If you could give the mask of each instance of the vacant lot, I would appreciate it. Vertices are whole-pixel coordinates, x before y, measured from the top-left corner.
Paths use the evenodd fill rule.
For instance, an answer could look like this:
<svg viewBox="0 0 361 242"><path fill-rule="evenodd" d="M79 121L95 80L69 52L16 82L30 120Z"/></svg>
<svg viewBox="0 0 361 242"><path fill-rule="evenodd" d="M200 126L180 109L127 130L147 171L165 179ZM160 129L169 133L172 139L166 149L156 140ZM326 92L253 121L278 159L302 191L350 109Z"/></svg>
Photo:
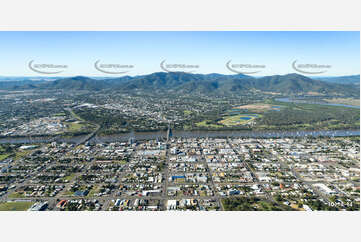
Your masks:
<svg viewBox="0 0 361 242"><path fill-rule="evenodd" d="M33 203L34 202L6 202L4 203L0 203L0 211L25 211L31 207Z"/></svg>
<svg viewBox="0 0 361 242"><path fill-rule="evenodd" d="M265 109L267 110L271 108L273 106L269 104L260 103L258 104L253 104L243 105L236 108L243 109L261 110L265 110Z"/></svg>

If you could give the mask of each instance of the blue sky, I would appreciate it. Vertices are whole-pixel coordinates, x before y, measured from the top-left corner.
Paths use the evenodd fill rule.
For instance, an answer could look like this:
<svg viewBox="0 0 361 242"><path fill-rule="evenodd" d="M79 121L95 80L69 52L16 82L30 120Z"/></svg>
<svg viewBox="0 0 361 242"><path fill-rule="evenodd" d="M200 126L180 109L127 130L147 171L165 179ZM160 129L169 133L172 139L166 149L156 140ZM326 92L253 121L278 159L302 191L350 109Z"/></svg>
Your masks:
<svg viewBox="0 0 361 242"><path fill-rule="evenodd" d="M165 59L168 64L185 64L200 65L195 73L211 73L234 74L225 67L227 61L232 60L232 63L266 65L257 75L287 74L296 72L291 67L292 62L296 60L303 64L315 64L332 65L323 76L347 75L360 74L360 32L323 32L317 31L277 32L269 31L213 32L168 32L163 32L0 32L0 76L39 76L28 68L28 63L32 60L39 64L58 64L69 66L61 75L66 76L80 75L97 76L108 76L94 69L94 62L98 60L106 64L134 65L134 68L127 74L132 75L147 74L160 71L160 62Z"/></svg>

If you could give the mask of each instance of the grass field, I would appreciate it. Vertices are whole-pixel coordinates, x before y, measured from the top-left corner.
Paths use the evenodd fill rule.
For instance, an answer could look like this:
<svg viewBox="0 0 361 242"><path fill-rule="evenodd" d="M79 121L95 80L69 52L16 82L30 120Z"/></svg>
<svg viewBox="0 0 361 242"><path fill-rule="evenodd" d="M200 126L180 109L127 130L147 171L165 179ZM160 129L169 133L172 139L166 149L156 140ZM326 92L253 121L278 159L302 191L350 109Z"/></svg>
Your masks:
<svg viewBox="0 0 361 242"><path fill-rule="evenodd" d="M17 160L28 155L33 151L29 150L22 150L24 151L20 151L16 152L15 156L15 160Z"/></svg>
<svg viewBox="0 0 361 242"><path fill-rule="evenodd" d="M9 154L0 154L0 161L4 160L5 159L11 155Z"/></svg>
<svg viewBox="0 0 361 242"><path fill-rule="evenodd" d="M0 211L25 211L31 207L33 203L34 202L6 202L4 203L0 203Z"/></svg>
<svg viewBox="0 0 361 242"><path fill-rule="evenodd" d="M242 125L254 120L255 119L258 117L259 117L259 115L249 114L238 114L240 115L228 116L223 119L224 120L219 121L219 123L225 125L225 126L229 126Z"/></svg>
<svg viewBox="0 0 361 242"><path fill-rule="evenodd" d="M83 127L84 125L80 123L74 122L70 122L72 123L66 123L66 124L68 127L68 132L75 132L80 131Z"/></svg>
<svg viewBox="0 0 361 242"><path fill-rule="evenodd" d="M7 196L10 198L14 198L12 199L17 198L25 198L25 195L22 193L16 192L14 192L9 195Z"/></svg>
<svg viewBox="0 0 361 242"><path fill-rule="evenodd" d="M123 165L127 163L127 161L125 160L115 160L111 162L118 164L116 163L122 164L123 164Z"/></svg>
<svg viewBox="0 0 361 242"><path fill-rule="evenodd" d="M220 128L223 126L221 125L209 123L211 121L209 120L205 120L203 121L202 121L198 123L196 123L196 126L200 127L215 128Z"/></svg>

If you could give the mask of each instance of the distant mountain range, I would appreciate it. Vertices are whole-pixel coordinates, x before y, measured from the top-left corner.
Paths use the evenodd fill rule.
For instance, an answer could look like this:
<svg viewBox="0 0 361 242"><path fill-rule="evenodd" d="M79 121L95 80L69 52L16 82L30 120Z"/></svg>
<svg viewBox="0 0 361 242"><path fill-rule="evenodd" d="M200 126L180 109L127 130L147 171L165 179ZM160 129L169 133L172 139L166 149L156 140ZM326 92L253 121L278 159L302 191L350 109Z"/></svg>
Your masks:
<svg viewBox="0 0 361 242"><path fill-rule="evenodd" d="M321 77L315 78L313 79L329 82L343 84L351 84L360 85L360 75L350 75L352 76L348 76L332 77Z"/></svg>
<svg viewBox="0 0 361 242"><path fill-rule="evenodd" d="M296 74L278 75L261 77L257 78L241 74L233 75L224 75L215 73L211 74L193 74L181 72L173 72L169 73L163 72L151 73L153 74L132 77L128 76L114 78L98 79L82 76L63 78L52 81L34 81L28 80L16 82L14 81L0 82L0 89L24 89L28 88L74 90L88 90L93 91L109 89L126 91L139 90L147 92L151 92L155 90L167 91L175 93L200 93L220 95L225 94L235 94L255 90L287 94L297 94L310 92L328 94L339 94L355 96L359 96L359 75L355 76L328 78L324 78L312 79L302 75Z"/></svg>

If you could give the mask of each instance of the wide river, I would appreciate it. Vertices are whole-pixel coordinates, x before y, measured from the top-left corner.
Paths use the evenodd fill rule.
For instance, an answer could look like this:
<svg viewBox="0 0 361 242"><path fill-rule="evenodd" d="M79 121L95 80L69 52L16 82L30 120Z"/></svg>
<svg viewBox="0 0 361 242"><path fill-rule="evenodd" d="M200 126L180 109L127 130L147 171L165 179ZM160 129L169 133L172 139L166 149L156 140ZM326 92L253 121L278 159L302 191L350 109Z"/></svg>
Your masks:
<svg viewBox="0 0 361 242"><path fill-rule="evenodd" d="M264 138L272 138L295 137L303 137L310 136L314 137L323 136L332 137L355 136L360 136L360 130L341 130L325 131L321 130L319 131L173 131L173 137L192 138L205 138L229 137L236 138L241 137ZM121 141L127 141L131 138L138 140L148 140L153 139L166 138L166 132L160 131L158 132L139 132L102 136L96 136L89 140L92 143L97 143ZM21 143L47 143L53 141L76 143L83 139L85 136L77 136L79 137L57 139L45 137L36 137L28 138L24 137L14 138L11 137L7 138L1 138L0 143L14 143L12 144Z"/></svg>
<svg viewBox="0 0 361 242"><path fill-rule="evenodd" d="M328 131L320 130L318 131L173 131L173 137L191 138L224 137L231 137L236 138L241 137L264 138L301 137L311 136L314 137L323 136L332 137L355 136L360 136L360 130L336 130ZM96 136L89 140L92 143L112 142L119 141L127 141L131 138L138 140L148 140L153 139L166 138L166 132L162 131L156 132L135 132L131 133L102 136ZM11 137L7 138L0 138L0 143L44 143L54 141L76 143L82 140L86 136L76 136L78 137L66 138L58 138L58 139L46 137L36 137L28 138L24 137L14 138ZM305 103L335 106L340 106L352 108L361 108L358 106L349 105L312 102L301 100L296 100L288 98L280 98L276 101L285 102L290 102Z"/></svg>

